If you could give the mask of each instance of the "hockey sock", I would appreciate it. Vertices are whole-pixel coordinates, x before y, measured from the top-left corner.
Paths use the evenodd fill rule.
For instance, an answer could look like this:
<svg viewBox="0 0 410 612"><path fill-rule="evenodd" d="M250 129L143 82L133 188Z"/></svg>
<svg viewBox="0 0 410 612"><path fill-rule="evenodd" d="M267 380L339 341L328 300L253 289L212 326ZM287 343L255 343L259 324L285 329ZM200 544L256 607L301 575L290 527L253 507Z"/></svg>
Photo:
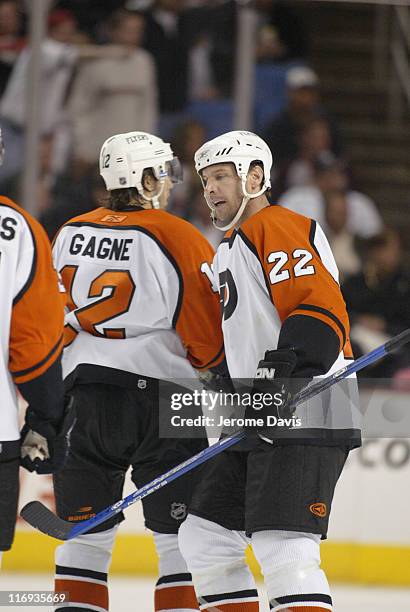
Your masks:
<svg viewBox="0 0 410 612"><path fill-rule="evenodd" d="M155 591L155 612L169 611L176 612L186 612L194 610L198 610L198 605L194 588L192 582L191 574L187 573L182 573L178 574L172 574L160 577L156 584Z"/></svg>
<svg viewBox="0 0 410 612"><path fill-rule="evenodd" d="M200 610L206 612L259 612L259 599L257 589L245 590L213 595L203 596L199 598L200 606Z"/></svg>
<svg viewBox="0 0 410 612"><path fill-rule="evenodd" d="M249 541L244 533L230 530L214 522L190 514L180 528L179 535L180 547L192 574L200 609L209 612L259 612L258 594L253 577L245 561L245 551Z"/></svg>
<svg viewBox="0 0 410 612"><path fill-rule="evenodd" d="M316 602L309 602L309 595L306 595L305 600L307 601L299 603L295 605L291 603L289 604L285 604L284 608L278 601L287 599L287 597L275 599L276 603L270 604L270 609L276 612L328 612L332 610L331 598L330 600L329 607L323 607L323 604Z"/></svg>
<svg viewBox="0 0 410 612"><path fill-rule="evenodd" d="M118 525L110 529L102 532L82 535L57 547L55 555L56 565L55 590L68 593L70 605L56 608L56 611L69 609L78 612L107 612L109 608L109 601L107 581L107 574L111 559L111 553Z"/></svg>
<svg viewBox="0 0 410 612"><path fill-rule="evenodd" d="M258 532L252 535L252 544L255 555L261 566L270 603L270 609L276 612L328 612L332 610L332 601L326 576L320 566L320 535L301 532L271 530Z"/></svg>
<svg viewBox="0 0 410 612"><path fill-rule="evenodd" d="M56 568L55 587L55 591L63 592L67 593L70 604L68 610L75 610L79 612L92 611L104 612L108 611L109 603L107 580L107 574L90 570L70 567L58 566L57 564ZM66 610L66 607L56 608L61 611Z"/></svg>
<svg viewBox="0 0 410 612"><path fill-rule="evenodd" d="M197 599L192 581L192 577L188 570L186 563L179 549L177 534L166 534L154 532L154 539L159 559L159 578L156 584L154 600L155 602L155 612L161 612L165 610L168 612L190 612L198 609Z"/></svg>

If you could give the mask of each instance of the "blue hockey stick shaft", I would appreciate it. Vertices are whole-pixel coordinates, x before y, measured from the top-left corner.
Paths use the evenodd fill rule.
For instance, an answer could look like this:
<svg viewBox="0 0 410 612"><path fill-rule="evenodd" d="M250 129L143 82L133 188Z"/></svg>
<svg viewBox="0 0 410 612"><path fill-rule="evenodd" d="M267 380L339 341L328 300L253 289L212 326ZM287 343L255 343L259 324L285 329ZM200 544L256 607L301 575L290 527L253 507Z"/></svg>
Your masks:
<svg viewBox="0 0 410 612"><path fill-rule="evenodd" d="M331 375L313 385L307 387L296 395L292 405L295 406L322 392L341 380L361 370L396 350L410 341L410 329L407 329L379 347L357 359L350 364L342 368Z"/></svg>
<svg viewBox="0 0 410 612"><path fill-rule="evenodd" d="M114 504L96 514L96 516L73 526L66 539L71 539L85 533L128 507L159 489L222 452L226 449L236 444L245 437L245 433L241 431L222 439L163 474ZM308 400L342 380L368 366L410 341L410 328L379 347L342 368L333 374L304 389L295 396L293 403L294 407Z"/></svg>

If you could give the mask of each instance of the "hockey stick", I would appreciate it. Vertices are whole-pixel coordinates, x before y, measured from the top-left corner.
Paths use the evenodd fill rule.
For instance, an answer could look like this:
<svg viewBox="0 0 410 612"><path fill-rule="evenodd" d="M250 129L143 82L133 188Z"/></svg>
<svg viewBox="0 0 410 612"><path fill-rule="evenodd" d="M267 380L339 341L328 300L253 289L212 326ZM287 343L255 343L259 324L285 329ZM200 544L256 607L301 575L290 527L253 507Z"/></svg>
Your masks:
<svg viewBox="0 0 410 612"><path fill-rule="evenodd" d="M69 540L85 533L128 507L159 489L218 454L237 443L245 437L245 433L241 431L222 439L168 471L116 503L101 511L91 518L76 524L62 519L57 516L39 501L28 502L19 513L29 524L45 534L61 540ZM341 380L371 364L399 348L410 341L410 328L372 351L356 360L324 379L304 389L296 395L292 403L293 407L313 397L332 386Z"/></svg>

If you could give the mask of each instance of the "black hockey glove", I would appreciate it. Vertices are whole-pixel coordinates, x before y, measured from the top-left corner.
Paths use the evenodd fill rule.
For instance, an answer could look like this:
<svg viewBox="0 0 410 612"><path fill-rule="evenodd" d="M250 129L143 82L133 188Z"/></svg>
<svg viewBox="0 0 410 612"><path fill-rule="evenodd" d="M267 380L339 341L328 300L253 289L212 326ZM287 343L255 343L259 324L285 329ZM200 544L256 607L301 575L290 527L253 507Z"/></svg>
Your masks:
<svg viewBox="0 0 410 612"><path fill-rule="evenodd" d="M290 349L279 349L265 352L264 359L259 362L255 379L253 380L252 395L253 405L246 408L245 419L263 419L263 425L247 426L245 430L248 437L258 436L267 442L272 442L274 438L279 419L290 419L294 412L294 408L291 404L294 395L307 384L307 380L292 378L297 364L297 358L295 352Z"/></svg>
<svg viewBox="0 0 410 612"><path fill-rule="evenodd" d="M33 410L28 407L26 412L25 423L21 431L21 455L20 462L22 466L31 472L35 471L39 474L49 474L61 470L65 463L68 454L70 435L76 420L74 406L74 397L68 396L65 400L65 404L62 416L58 421L53 421L42 418Z"/></svg>
<svg viewBox="0 0 410 612"><path fill-rule="evenodd" d="M235 389L227 366L225 358L219 365L204 371L197 371L199 379L205 390L210 391L226 393L234 393Z"/></svg>

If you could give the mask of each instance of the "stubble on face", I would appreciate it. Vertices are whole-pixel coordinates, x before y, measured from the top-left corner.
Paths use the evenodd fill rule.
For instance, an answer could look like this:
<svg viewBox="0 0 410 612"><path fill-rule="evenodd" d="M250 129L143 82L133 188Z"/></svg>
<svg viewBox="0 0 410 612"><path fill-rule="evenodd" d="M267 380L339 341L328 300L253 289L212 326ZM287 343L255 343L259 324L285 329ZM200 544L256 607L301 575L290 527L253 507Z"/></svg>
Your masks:
<svg viewBox="0 0 410 612"><path fill-rule="evenodd" d="M212 211L214 222L216 226L224 226L230 223L235 216L241 203L243 195L242 194L241 182L237 174L233 164L216 164L203 170L202 174L202 178L205 185L205 193L206 199Z"/></svg>

